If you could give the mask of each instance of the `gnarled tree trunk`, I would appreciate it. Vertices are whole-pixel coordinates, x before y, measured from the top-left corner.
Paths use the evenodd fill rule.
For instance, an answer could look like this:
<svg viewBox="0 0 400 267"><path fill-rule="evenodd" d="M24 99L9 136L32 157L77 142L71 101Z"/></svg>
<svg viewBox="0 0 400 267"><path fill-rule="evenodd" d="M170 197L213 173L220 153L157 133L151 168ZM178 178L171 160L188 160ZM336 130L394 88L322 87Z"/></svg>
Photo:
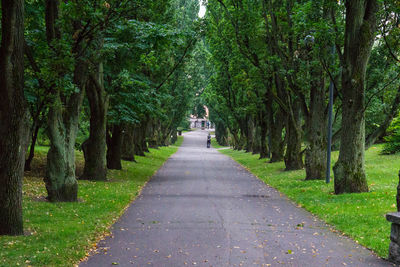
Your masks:
<svg viewBox="0 0 400 267"><path fill-rule="evenodd" d="M66 104L62 102L60 92L57 90L53 97L53 103L49 110L48 119L48 134L50 141L50 148L47 155L47 167L45 181L49 201L55 202L60 201L72 202L77 200L78 185L75 174L75 142L78 129L80 109L82 104L87 76L87 65L77 58L74 73L74 82L81 91L71 94Z"/></svg>
<svg viewBox="0 0 400 267"><path fill-rule="evenodd" d="M122 156L123 131L123 129L121 125L112 125L107 131L107 167L108 169L112 169L121 170L122 168L121 160Z"/></svg>
<svg viewBox="0 0 400 267"><path fill-rule="evenodd" d="M28 127L26 120L26 105L24 97L24 59L23 55L24 31L24 1L20 0L1 0L1 7L2 12L1 29L0 68L0 170L0 235L18 235L23 234L22 203L22 185L25 154L25 147L27 139Z"/></svg>
<svg viewBox="0 0 400 267"><path fill-rule="evenodd" d="M293 105L293 118L288 117L287 122L286 132L287 136L287 144L286 153L284 158L285 164L285 170L289 171L290 170L298 170L303 168L302 154L301 153L302 135L300 121L300 107L296 101Z"/></svg>
<svg viewBox="0 0 400 267"><path fill-rule="evenodd" d="M376 15L378 8L378 4L377 0L354 0L345 2L346 10L346 21L345 32L344 53L342 63L342 103L343 108L342 115L342 126L339 158L334 167L334 185L336 194L360 192L368 192L368 185L366 180L364 160L365 136L365 121L364 117L365 103L365 82L366 68L370 55L376 32Z"/></svg>
<svg viewBox="0 0 400 267"><path fill-rule="evenodd" d="M308 143L305 154L305 162L306 176L305 180L317 180L324 179L326 170L326 163L327 157L326 153L327 139L327 134L326 127L327 123L326 104L325 80L323 79L322 72L320 72L313 76L317 76L321 77L320 82L312 82L311 86L309 115L306 118L306 138Z"/></svg>
<svg viewBox="0 0 400 267"><path fill-rule="evenodd" d="M82 149L84 153L85 163L83 173L80 179L107 181L106 150L106 135L107 113L109 101L109 97L108 97L104 87L103 76L103 67L101 63L97 66L96 75L91 75L88 81L86 89L90 110L90 130L89 137L82 145Z"/></svg>
<svg viewBox="0 0 400 267"><path fill-rule="evenodd" d="M75 44L73 51L75 58L75 63L73 77L73 83L79 88L79 92L74 92L70 95L64 95L61 88L54 88L50 97L52 104L49 109L48 116L48 136L50 140L50 148L47 155L47 164L46 175L44 180L48 194L48 199L53 202L60 201L77 201L78 184L75 175L75 144L78 127L80 110L82 103L87 77L87 65L83 58L79 55L82 48L82 44ZM53 42L61 38L61 34L57 24L59 8L59 0L46 0L46 34L49 47L53 47ZM63 70L59 70L59 75L63 77ZM74 25L74 28L78 29L79 25Z"/></svg>

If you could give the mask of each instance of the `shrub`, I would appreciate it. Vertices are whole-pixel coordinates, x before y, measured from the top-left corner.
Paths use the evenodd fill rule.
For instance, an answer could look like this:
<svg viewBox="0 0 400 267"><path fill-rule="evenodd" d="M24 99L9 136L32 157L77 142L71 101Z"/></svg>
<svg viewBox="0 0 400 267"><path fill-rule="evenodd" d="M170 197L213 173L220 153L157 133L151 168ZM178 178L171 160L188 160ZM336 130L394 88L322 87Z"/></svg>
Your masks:
<svg viewBox="0 0 400 267"><path fill-rule="evenodd" d="M383 139L387 142L385 142L383 147L382 154L393 154L399 152L400 152L400 118L398 115L392 122L387 131L388 135Z"/></svg>

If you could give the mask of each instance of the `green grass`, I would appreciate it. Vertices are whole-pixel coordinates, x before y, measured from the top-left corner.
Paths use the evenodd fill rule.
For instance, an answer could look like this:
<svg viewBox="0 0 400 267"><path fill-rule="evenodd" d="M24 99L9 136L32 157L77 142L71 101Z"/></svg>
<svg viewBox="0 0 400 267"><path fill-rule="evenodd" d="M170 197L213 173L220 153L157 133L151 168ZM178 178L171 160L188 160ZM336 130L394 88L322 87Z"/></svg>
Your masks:
<svg viewBox="0 0 400 267"><path fill-rule="evenodd" d="M219 151L233 158L266 183L277 189L299 205L311 212L338 230L377 253L380 257L387 257L389 244L390 224L385 218L386 213L396 211L395 200L398 172L400 164L400 155L381 155L382 146L378 145L370 148L366 153L366 170L370 193L333 195L333 181L328 185L323 181L304 181L305 174L304 170L285 172L283 162L270 164L265 160L259 160L257 155L253 155L240 151L234 151L229 149ZM337 160L338 152L333 152L333 163Z"/></svg>
<svg viewBox="0 0 400 267"><path fill-rule="evenodd" d="M42 178L43 176L47 147L38 147L37 154L33 163L33 171L25 174L23 195L24 228L30 235L15 237L0 236L0 266L72 266L78 263L80 259L84 258L90 250L95 248L97 242L109 232L109 227L118 219L130 202L136 198L147 181L178 148L184 137L179 137L176 146L164 147L157 150L153 149L144 157L136 157L137 163L123 162L123 171L109 171L110 182L99 182L79 181L79 203L51 203L44 201L46 193ZM77 173L81 171L83 160L82 153L77 152Z"/></svg>
<svg viewBox="0 0 400 267"><path fill-rule="evenodd" d="M228 148L227 146L223 146L219 145L215 138L212 138L211 143L211 145L212 147L217 149L222 148Z"/></svg>

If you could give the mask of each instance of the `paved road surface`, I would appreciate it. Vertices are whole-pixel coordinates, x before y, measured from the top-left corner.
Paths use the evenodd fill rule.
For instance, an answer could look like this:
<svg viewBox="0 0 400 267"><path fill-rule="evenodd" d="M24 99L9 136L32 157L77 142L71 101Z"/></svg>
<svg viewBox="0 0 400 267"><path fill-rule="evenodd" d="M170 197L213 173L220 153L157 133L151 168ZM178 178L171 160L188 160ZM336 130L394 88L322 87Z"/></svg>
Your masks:
<svg viewBox="0 0 400 267"><path fill-rule="evenodd" d="M207 131L194 131L186 134L182 146L176 154L172 156L147 185L140 196L114 226L112 232L114 236L99 243L99 253L91 257L87 262L83 262L81 266L174 266L212 266L216 267L229 266L390 266L389 263L374 256L368 251L347 238L340 237L333 233L321 222L305 211L296 207L275 190L267 186L228 157L221 154L216 150L206 148Z"/></svg>

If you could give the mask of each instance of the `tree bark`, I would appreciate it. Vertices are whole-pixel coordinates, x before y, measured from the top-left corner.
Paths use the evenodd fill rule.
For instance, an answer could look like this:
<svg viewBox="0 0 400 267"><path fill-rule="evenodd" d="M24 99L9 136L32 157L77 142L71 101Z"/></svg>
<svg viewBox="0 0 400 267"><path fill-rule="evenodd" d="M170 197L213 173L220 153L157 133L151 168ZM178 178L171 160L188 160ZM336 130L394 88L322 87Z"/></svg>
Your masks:
<svg viewBox="0 0 400 267"><path fill-rule="evenodd" d="M146 127L143 127L143 124L138 125L140 126L135 127L135 132L134 130L135 138L135 155L141 156L145 156L145 153L143 152L149 152L147 148L146 139Z"/></svg>
<svg viewBox="0 0 400 267"><path fill-rule="evenodd" d="M282 134L284 127L284 116L282 111L280 107L278 110L275 115L275 120L271 109L270 113L269 126L269 128L268 126L270 137L270 145L271 157L270 161L271 163L278 162L282 161L284 157L284 140L282 140Z"/></svg>
<svg viewBox="0 0 400 267"><path fill-rule="evenodd" d="M365 121L364 117L365 103L365 82L366 68L370 55L376 32L376 15L378 8L377 0L355 0L351 1L346 1L346 20L345 33L344 52L342 64L342 100L343 106L341 140L339 158L334 167L334 185L336 194L346 193L365 192L369 191L365 173L364 155L365 141Z"/></svg>
<svg viewBox="0 0 400 267"><path fill-rule="evenodd" d="M23 55L24 33L24 1L20 0L1 0L1 7L2 14L1 23L0 71L0 168L0 235L19 235L23 234L22 202L22 185L25 154L25 147L27 139L28 125L26 121L27 116L25 99L24 98L24 59Z"/></svg>
<svg viewBox="0 0 400 267"><path fill-rule="evenodd" d="M135 162L135 143L136 139L135 132L135 126L131 125L127 125L125 128L125 131L123 135L122 148L122 158L123 160Z"/></svg>
<svg viewBox="0 0 400 267"><path fill-rule="evenodd" d="M121 170L122 168L121 160L122 156L122 148L123 134L123 130L121 125L113 125L107 132L107 168L110 169Z"/></svg>
<svg viewBox="0 0 400 267"><path fill-rule="evenodd" d="M327 134L326 127L327 123L326 104L325 80L321 70L313 71L312 77L316 77L311 81L310 96L310 104L309 113L306 117L306 133L307 145L305 155L305 164L306 176L305 180L319 180L324 179L326 171L326 160Z"/></svg>
<svg viewBox="0 0 400 267"><path fill-rule="evenodd" d="M215 135L216 141L217 141L219 145L223 146L227 146L228 144L227 136L228 134L227 130L224 124L220 122L216 122L215 125Z"/></svg>
<svg viewBox="0 0 400 267"><path fill-rule="evenodd" d="M268 157L268 149L266 140L267 138L267 127L266 125L264 116L261 117L260 128L260 159L263 159Z"/></svg>
<svg viewBox="0 0 400 267"><path fill-rule="evenodd" d="M294 170L298 170L303 168L303 164L301 151L302 137L300 129L301 128L300 121L300 108L297 101L293 105L293 111L294 121L291 117L287 118L286 135L287 133L287 144L286 153L284 158L285 164L285 171Z"/></svg>
<svg viewBox="0 0 400 267"><path fill-rule="evenodd" d="M174 130L172 130L171 144L175 144L178 138L177 131L175 128Z"/></svg>
<svg viewBox="0 0 400 267"><path fill-rule="evenodd" d="M92 74L88 81L86 89L90 110L90 130L89 137L82 145L82 149L84 154L85 162L83 173L79 179L104 181L107 180L106 151L106 134L107 114L109 102L109 97L108 97L104 87L103 76L103 67L101 62L97 67L96 75Z"/></svg>
<svg viewBox="0 0 400 267"><path fill-rule="evenodd" d="M47 166L46 175L44 180L48 194L48 200L54 202L63 201L70 202L77 201L78 184L75 175L75 144L79 121L80 110L82 103L86 84L88 76L87 71L88 67L81 54L83 45L79 43L74 46L73 53L75 56L75 60L73 76L73 82L79 90L79 91L66 96L61 88L55 88L51 93L52 104L49 109L48 116L48 136L50 140L50 148L47 155ZM58 40L62 37L57 24L59 8L59 0L46 0L46 12L45 17L48 46L54 50L53 42ZM59 70L60 77L64 76L63 70ZM74 25L77 31L80 27L78 25Z"/></svg>
<svg viewBox="0 0 400 267"><path fill-rule="evenodd" d="M261 137L260 139L261 133L261 129L257 122L257 124L254 128L252 136L253 141L251 150L253 155L255 154L259 154L261 150Z"/></svg>
<svg viewBox="0 0 400 267"><path fill-rule="evenodd" d="M155 127L155 123L153 120L151 123L150 121L148 128L149 126L149 148L159 149L158 148L158 143L156 131Z"/></svg>

